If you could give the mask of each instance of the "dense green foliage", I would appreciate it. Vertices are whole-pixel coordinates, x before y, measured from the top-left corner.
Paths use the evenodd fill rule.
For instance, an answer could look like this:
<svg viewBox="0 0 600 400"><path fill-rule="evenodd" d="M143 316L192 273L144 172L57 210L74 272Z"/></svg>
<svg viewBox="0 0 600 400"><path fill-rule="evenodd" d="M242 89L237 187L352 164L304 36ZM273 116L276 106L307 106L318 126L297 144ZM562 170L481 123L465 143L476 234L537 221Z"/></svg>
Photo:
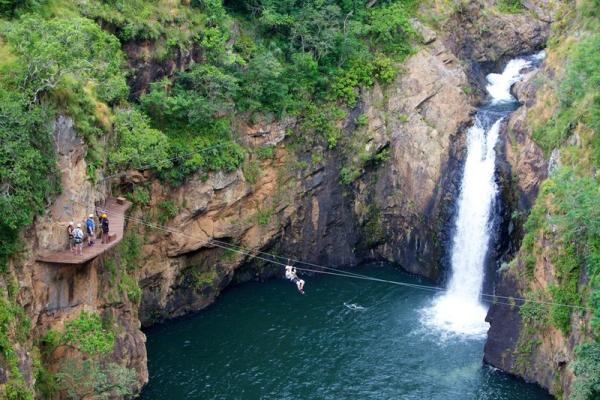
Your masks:
<svg viewBox="0 0 600 400"><path fill-rule="evenodd" d="M498 5L498 7L501 11L510 13L514 13L522 11L525 9L523 5L521 0L499 0Z"/></svg>
<svg viewBox="0 0 600 400"><path fill-rule="evenodd" d="M128 92L123 67L124 57L117 39L103 30L94 22L88 19L75 17L46 19L33 14L26 14L20 18L3 24L0 33L9 45L15 60L3 69L3 84L10 90L21 93L32 108L49 102L74 119L77 129L87 140L91 148L88 154L88 159L95 167L103 163L102 151L96 144L96 139L110 128L102 104L113 104L123 100Z"/></svg>
<svg viewBox="0 0 600 400"><path fill-rule="evenodd" d="M223 117L233 111L234 100L239 90L238 82L236 78L211 65L196 65L191 70L177 74L172 85L170 81L166 80L153 84L151 92L142 98L142 105L144 109L152 118L156 125L165 130L170 131L192 130L192 131L218 134L224 131L228 133L228 119Z"/></svg>
<svg viewBox="0 0 600 400"><path fill-rule="evenodd" d="M168 79L153 84L150 93L140 99L142 108L151 118L155 126L166 132L170 141L169 147L160 146L163 151L168 151L172 161L170 166L164 169L161 176L175 183L181 182L187 175L200 169L209 171L222 169L230 171L238 167L243 160L245 154L242 148L231 140L231 113L234 107L234 100L239 90L237 79L212 65L196 65L192 70L177 74L172 84ZM158 163L161 159L156 154L149 157Z"/></svg>
<svg viewBox="0 0 600 400"><path fill-rule="evenodd" d="M150 165L159 171L163 169L171 166L170 156L168 152L168 139L160 130L151 128L147 117L136 110L121 110L116 113L114 125L115 140L117 144L114 150L110 153L108 158L110 166L115 170L132 169L143 169Z"/></svg>
<svg viewBox="0 0 600 400"><path fill-rule="evenodd" d="M75 80L82 84L91 84L95 94L100 99L107 102L113 102L123 98L128 91L122 70L123 57L117 38L103 31L95 22L84 18L45 19L30 15L26 15L14 22L5 25L2 34L20 59L13 70L9 72L14 82L33 102L37 101L40 95L54 89L67 87L70 79Z"/></svg>
<svg viewBox="0 0 600 400"><path fill-rule="evenodd" d="M153 56L160 58L167 58L172 51L179 49L189 49L195 40L205 33L209 23L205 15L197 12L192 7L179 5L178 2L158 0L149 1L145 0L111 0L105 1L91 0L72 0L83 15L91 19L102 21L114 29L116 36L123 42L134 40L153 40L159 46Z"/></svg>
<svg viewBox="0 0 600 400"><path fill-rule="evenodd" d="M384 2L379 6L368 9L365 1L335 1L283 2L266 0L255 2L228 2L226 10L219 1L198 1L191 4L208 19L201 22L206 26L199 34L199 44L208 54L208 62L176 74L172 80L166 79L153 84L150 91L140 101L142 108L152 119L154 126L165 132L174 144L170 151L174 157L194 153L193 157L175 161L172 167L160 175L176 184L195 170L234 169L242 163L243 155L238 146L230 142L232 135L232 120L234 113L271 114L280 117L286 114L296 115L310 123L302 123L305 135L324 137L329 148L335 147L339 134L329 128L319 129L323 124L315 125L312 130L305 129L314 120L316 104L341 100L351 106L355 105L360 87L371 86L376 82L389 83L397 75L394 63L409 54L415 35L408 20L417 2L407 1ZM231 143L221 148L218 156L203 152L202 147ZM231 33L229 28L234 14L238 19L240 31ZM123 8L123 18L128 14Z"/></svg>
<svg viewBox="0 0 600 400"><path fill-rule="evenodd" d="M16 15L21 12L29 10L44 3L47 0L0 0L0 16L12 17Z"/></svg>

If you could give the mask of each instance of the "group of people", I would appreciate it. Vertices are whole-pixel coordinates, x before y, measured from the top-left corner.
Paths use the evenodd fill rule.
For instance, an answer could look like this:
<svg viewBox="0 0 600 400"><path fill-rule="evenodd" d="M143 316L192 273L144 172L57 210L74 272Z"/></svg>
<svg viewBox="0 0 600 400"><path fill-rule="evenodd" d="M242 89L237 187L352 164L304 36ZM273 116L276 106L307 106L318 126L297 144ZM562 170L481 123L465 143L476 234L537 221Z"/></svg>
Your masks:
<svg viewBox="0 0 600 400"><path fill-rule="evenodd" d="M70 250L77 255L83 255L83 247L84 239L87 237L88 246L92 246L95 244L96 234L96 225L93 214L89 214L88 218L85 221L85 234L82 228L81 222L75 225L72 221L68 223L67 230ZM100 229L101 243L106 244L109 240L109 220L106 212L98 213Z"/></svg>

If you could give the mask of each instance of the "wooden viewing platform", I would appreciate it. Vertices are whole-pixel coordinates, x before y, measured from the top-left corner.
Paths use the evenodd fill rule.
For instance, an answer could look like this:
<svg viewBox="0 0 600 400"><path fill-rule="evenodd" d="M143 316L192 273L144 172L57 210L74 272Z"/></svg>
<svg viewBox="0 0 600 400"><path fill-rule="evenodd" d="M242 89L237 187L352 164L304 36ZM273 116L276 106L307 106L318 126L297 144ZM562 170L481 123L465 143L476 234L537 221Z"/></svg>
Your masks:
<svg viewBox="0 0 600 400"><path fill-rule="evenodd" d="M92 247L87 245L87 240L84 240L83 247L83 255L76 255L68 249L42 252L37 255L36 260L40 262L59 264L82 264L89 261L117 245L123 239L125 213L131 205L131 202L121 199L110 198L106 200L106 205L102 208L105 209L109 219L109 234L111 239L109 243L102 244L100 239L95 239L95 243ZM100 224L96 220L96 233L101 229ZM82 220L82 229L85 233L85 226ZM65 225L65 236L67 227Z"/></svg>

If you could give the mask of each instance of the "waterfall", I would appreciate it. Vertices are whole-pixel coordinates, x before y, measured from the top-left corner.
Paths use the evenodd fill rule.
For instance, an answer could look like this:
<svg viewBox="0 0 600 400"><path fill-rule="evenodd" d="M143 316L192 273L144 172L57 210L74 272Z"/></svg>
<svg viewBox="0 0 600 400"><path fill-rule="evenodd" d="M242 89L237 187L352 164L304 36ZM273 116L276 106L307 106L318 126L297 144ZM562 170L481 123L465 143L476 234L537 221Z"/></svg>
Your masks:
<svg viewBox="0 0 600 400"><path fill-rule="evenodd" d="M479 300L484 278L485 265L491 233L493 218L492 211L497 192L497 186L495 180L495 148L498 138L502 121L518 104L510 92L512 85L523 78L523 70L538 65L543 58L543 52L532 56L514 59L508 63L501 74L491 74L487 75L489 101L477 110L474 125L467 131L467 152L458 202L451 256L451 278L446 292L434 300L432 305L422 311L422 322L427 326L446 335L450 334L479 337L487 333L488 325L485 321L487 307Z"/></svg>

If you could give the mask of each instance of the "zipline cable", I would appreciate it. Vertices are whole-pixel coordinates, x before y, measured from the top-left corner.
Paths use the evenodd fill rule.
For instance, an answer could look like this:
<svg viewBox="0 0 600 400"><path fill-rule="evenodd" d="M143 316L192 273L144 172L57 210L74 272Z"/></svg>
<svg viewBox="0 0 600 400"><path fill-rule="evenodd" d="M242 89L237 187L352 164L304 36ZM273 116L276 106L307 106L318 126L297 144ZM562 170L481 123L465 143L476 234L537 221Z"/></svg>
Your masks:
<svg viewBox="0 0 600 400"><path fill-rule="evenodd" d="M575 308L590 309L586 307L551 302L535 301L523 298L519 298L510 296L495 295L495 294L480 293L479 297L488 297L494 300L499 299L511 300L512 301L535 302L539 304L570 306ZM319 268L341 272L345 274L363 278L367 278L371 280L375 280L384 281L388 283L394 282L395 284L400 282L382 280L381 279L345 271L330 267L315 264L299 260L289 259L293 262L313 266ZM440 292L447 292L448 289L440 287L428 285L413 284L404 282L406 286L422 289L439 291ZM247 252L252 252L252 250L246 249L240 246L231 244L226 242L219 241L215 239L211 239L211 241L223 244L223 245L232 246L245 250ZM254 251L257 253L263 254L282 259L288 259L288 258L261 251ZM302 269L297 267L298 270Z"/></svg>
<svg viewBox="0 0 600 400"><path fill-rule="evenodd" d="M298 270L310 272L343 275L343 276L375 281L390 283L405 286L435 291L443 291L446 289L438 287L401 282L391 281L351 272L330 267L323 266L315 264L310 264L320 269L315 269L299 267L294 267ZM214 246L230 251L232 251L271 263L283 266L287 266L289 264L278 261L273 258L284 258L284 257L271 254L265 252L248 250L236 245L235 246L228 243L208 238L208 242ZM149 223L141 219L130 217L125 217L125 219L156 229L194 239L198 238L170 228L160 225ZM261 253L273 257L269 258L258 256L254 253ZM335 271L333 272L326 272L322 270Z"/></svg>
<svg viewBox="0 0 600 400"><path fill-rule="evenodd" d="M354 273L310 263L309 264L327 271L308 268L296 267L297 270L303 271L372 281L391 284L436 292L448 292L446 288L388 280ZM482 300L495 304L503 304L513 307L522 307L527 302L544 305L566 307L583 310L590 310L589 307L560 303L535 300L516 297L495 295L491 294L481 293ZM248 250L243 249L243 247L235 248L230 244L225 242L208 239L209 243L215 246L229 251L233 251L250 257L274 264L284 266L288 265L273 258L283 258L283 257L264 252L257 252L259 253L269 255L271 259L259 256ZM193 236L161 225L153 224L137 218L124 216L127 220L147 226L151 228L197 240L198 238ZM500 299L507 300L511 302L502 302L497 300ZM516 304L516 302L521 302L524 304Z"/></svg>
<svg viewBox="0 0 600 400"><path fill-rule="evenodd" d="M301 264L315 267L320 268L327 270L340 271L339 269L332 268L296 259L265 252L258 250L254 250L245 249L244 247L230 243L218 240L213 238L211 241L217 243L247 251L255 252L255 253L267 255L274 258L286 260L290 263L295 264ZM348 274L357 276L366 277L365 275L358 274L353 272L343 271Z"/></svg>

